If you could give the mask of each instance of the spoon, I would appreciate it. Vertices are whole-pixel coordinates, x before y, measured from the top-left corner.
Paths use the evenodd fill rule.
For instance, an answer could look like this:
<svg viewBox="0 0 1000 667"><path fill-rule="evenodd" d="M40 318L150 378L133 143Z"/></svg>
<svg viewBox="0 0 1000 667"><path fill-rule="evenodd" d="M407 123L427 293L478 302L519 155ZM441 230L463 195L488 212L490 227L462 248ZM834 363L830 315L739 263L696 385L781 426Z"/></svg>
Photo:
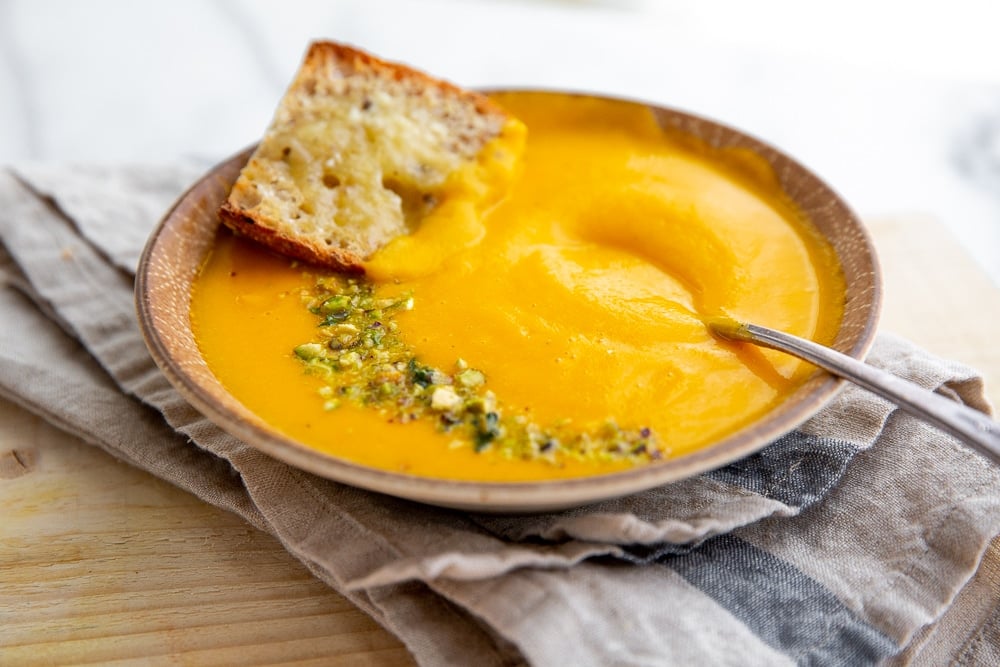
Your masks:
<svg viewBox="0 0 1000 667"><path fill-rule="evenodd" d="M719 337L730 341L747 342L784 352L810 362L832 373L895 403L906 412L931 424L957 438L994 463L1000 466L1000 424L980 412L939 395L832 349L793 335L754 324L738 322L728 317L711 318L707 323L709 330Z"/></svg>

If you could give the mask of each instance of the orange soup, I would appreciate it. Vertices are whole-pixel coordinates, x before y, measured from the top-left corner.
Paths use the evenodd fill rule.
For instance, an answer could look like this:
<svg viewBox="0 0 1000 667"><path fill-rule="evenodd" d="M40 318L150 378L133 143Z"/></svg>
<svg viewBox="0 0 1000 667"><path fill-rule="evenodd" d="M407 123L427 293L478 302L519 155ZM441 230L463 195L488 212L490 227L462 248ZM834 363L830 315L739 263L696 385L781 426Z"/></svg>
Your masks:
<svg viewBox="0 0 1000 667"><path fill-rule="evenodd" d="M719 342L705 327L706 319L726 314L829 344L843 313L844 282L833 251L788 200L759 156L711 149L663 131L647 108L629 103L544 93L509 93L496 99L524 123L506 133L504 141L525 142L519 166L500 201L476 202L477 188L461 183L413 234L396 239L369 259L366 278L350 280L290 261L222 231L195 284L191 314L196 338L212 371L237 399L280 432L322 452L376 468L448 479L518 481L600 474L694 451L753 422L801 385L813 369L789 356Z"/></svg>

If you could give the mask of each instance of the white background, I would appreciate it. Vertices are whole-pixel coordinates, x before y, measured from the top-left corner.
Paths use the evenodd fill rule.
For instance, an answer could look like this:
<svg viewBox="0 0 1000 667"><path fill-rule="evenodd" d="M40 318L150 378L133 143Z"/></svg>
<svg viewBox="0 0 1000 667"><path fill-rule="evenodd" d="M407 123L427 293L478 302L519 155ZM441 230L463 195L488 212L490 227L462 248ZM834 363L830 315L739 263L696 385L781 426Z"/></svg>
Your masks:
<svg viewBox="0 0 1000 667"><path fill-rule="evenodd" d="M542 86L621 94L697 112L747 130L797 157L840 191L863 216L921 212L941 218L1000 285L1000 1L963 0L949 2L740 0L560 2L483 0L256 1L172 2L0 0L0 164L28 161L151 162L193 158L209 164L258 138L311 38L342 40L468 86Z"/></svg>

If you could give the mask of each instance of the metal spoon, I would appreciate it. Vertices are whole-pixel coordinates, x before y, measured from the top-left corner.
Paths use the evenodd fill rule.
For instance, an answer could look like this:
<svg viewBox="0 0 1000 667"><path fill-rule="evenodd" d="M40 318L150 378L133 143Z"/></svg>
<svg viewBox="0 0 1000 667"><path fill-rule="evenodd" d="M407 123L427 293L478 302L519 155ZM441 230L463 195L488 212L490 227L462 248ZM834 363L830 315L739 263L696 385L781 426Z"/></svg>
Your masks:
<svg viewBox="0 0 1000 667"><path fill-rule="evenodd" d="M877 368L859 361L832 349L793 335L750 323L741 323L727 317L711 318L707 323L710 330L719 337L732 341L746 342L782 351L807 361L895 403L906 412L929 423L959 439L996 464L1000 466L1000 424L980 412L955 402Z"/></svg>

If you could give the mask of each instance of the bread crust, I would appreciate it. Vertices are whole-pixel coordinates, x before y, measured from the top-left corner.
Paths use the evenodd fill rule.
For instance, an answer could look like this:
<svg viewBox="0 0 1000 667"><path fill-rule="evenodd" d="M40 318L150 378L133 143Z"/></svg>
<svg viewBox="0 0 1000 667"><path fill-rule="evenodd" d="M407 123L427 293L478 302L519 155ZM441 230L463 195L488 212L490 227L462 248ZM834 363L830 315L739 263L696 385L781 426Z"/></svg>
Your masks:
<svg viewBox="0 0 1000 667"><path fill-rule="evenodd" d="M350 64L353 72L362 72L368 70L398 81L409 80L424 86L434 87L474 106L477 112L483 115L497 115L506 119L509 113L485 95L462 88L442 79L438 79L404 64L387 61L354 47L329 41L319 41L311 44L297 79L316 73L325 61L332 61L344 66Z"/></svg>
<svg viewBox="0 0 1000 667"><path fill-rule="evenodd" d="M227 201L221 205L218 213L222 222L232 230L285 256L333 269L344 273L361 274L365 272L363 258L352 252L333 247L322 248L302 238L285 234L269 225L267 220L241 209L235 208Z"/></svg>
<svg viewBox="0 0 1000 667"><path fill-rule="evenodd" d="M311 43L300 68L284 97L272 125L276 123L288 99L301 100L315 94L318 87L317 81L323 77L347 78L358 77L366 82L391 81L405 83L405 93L416 98L424 90L433 89L471 109L474 114L491 119L497 130L492 136L474 136L468 127L455 140L455 146L474 137L476 142L482 144L500 133L499 129L509 117L504 109L482 94L469 91L401 64L386 61L354 47L327 41ZM247 206L247 201L261 200L252 183L241 176L219 210L220 220L233 230L284 255L340 271L359 274L364 272L364 262L377 247L366 253L329 242L318 243L313 239L289 230L287 225L264 214L255 206ZM248 162L248 167L254 164L260 152L260 146ZM294 124L296 118L293 114L285 123ZM392 238L381 239L379 248ZM343 234L344 227L340 227L337 234Z"/></svg>

